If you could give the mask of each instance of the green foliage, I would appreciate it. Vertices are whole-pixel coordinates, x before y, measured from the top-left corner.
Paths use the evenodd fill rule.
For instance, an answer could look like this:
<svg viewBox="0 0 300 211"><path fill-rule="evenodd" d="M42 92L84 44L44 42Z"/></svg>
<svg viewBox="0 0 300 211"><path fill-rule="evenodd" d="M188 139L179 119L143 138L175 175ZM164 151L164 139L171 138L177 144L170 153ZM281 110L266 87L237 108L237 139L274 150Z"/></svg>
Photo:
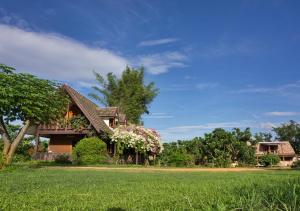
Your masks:
<svg viewBox="0 0 300 211"><path fill-rule="evenodd" d="M78 163L81 164L95 164L104 163L106 160L107 156L107 152L106 145L103 141L96 137L93 137L89 138L85 138L81 140L78 142L73 150L73 160Z"/></svg>
<svg viewBox="0 0 300 211"><path fill-rule="evenodd" d="M40 168L9 170L0 172L0 189L1 195L0 210L108 210L189 210L201 210L216 211L235 210L252 211L260 210L265 211L276 210L295 211L300 209L300 188L299 171L283 170L277 171L229 172L182 172L154 171L128 168L121 170L109 169L101 171L97 170L67 169L65 167L60 169Z"/></svg>
<svg viewBox="0 0 300 211"><path fill-rule="evenodd" d="M96 92L89 95L94 98L106 106L118 106L126 115L129 122L136 124L141 124L141 115L145 113L149 113L148 106L158 94L158 90L153 83L145 84L144 79L144 68L136 69L126 67L125 71L122 74L121 78L119 79L112 73L107 74L106 79L98 73L95 73L96 78L101 88L97 87L93 87Z"/></svg>
<svg viewBox="0 0 300 211"><path fill-rule="evenodd" d="M29 136L29 137L24 138L22 142L18 145L15 156L14 155L13 162L23 162L31 160L31 152L33 151L34 147L33 143L32 142L34 138L33 136ZM2 140L0 138L0 148L1 158L3 159L1 151L2 153L4 145L4 144ZM13 127L10 125L6 128L16 128L18 127ZM13 137L12 135L11 137ZM1 160L0 162L1 164Z"/></svg>
<svg viewBox="0 0 300 211"><path fill-rule="evenodd" d="M15 70L15 68L11 67L8 66L4 64L0 64L0 73L3 72L1 73L12 74Z"/></svg>
<svg viewBox="0 0 300 211"><path fill-rule="evenodd" d="M75 130L75 131L79 131L83 129L85 129L89 126L89 122L86 117L80 114L79 114L71 117L70 119L66 120L65 117L62 116L58 121L61 127L69 127L69 126Z"/></svg>
<svg viewBox="0 0 300 211"><path fill-rule="evenodd" d="M295 168L300 168L300 160L298 160L294 162L293 163L292 167Z"/></svg>
<svg viewBox="0 0 300 211"><path fill-rule="evenodd" d="M276 138L277 139L280 141L289 141L296 153L296 154L300 154L300 124L292 120L285 124L283 124L279 127L273 128L273 130L276 134L277 135Z"/></svg>
<svg viewBox="0 0 300 211"><path fill-rule="evenodd" d="M278 155L272 154L267 154L262 156L261 156L259 160L260 164L264 166L268 166L277 165L280 161L280 157Z"/></svg>
<svg viewBox="0 0 300 211"><path fill-rule="evenodd" d="M5 71L0 72L0 117L6 122L17 120L17 119L22 121L29 120L34 124L43 123L48 123L49 121L57 119L63 115L65 111L67 100L62 92L58 87L60 86L52 81L40 79L30 74L19 73L15 73L11 71L7 71L7 67Z"/></svg>
<svg viewBox="0 0 300 211"><path fill-rule="evenodd" d="M237 128L230 132L220 128L216 129L210 133L205 134L204 138L195 138L189 141L177 141L177 143L164 143L164 150L159 157L160 160L163 165L187 165L187 163L192 163L195 165L206 165L218 167L229 167L231 163L237 162L241 165L254 165L256 161L255 158L255 151L253 147L248 145L251 140L251 133L249 127L243 131Z"/></svg>
<svg viewBox="0 0 300 211"><path fill-rule="evenodd" d="M179 167L188 166L193 166L195 163L195 159L193 155L192 154L188 154L187 150L183 146L175 144L164 144L164 150L158 157L160 161L160 163L164 166L175 166Z"/></svg>
<svg viewBox="0 0 300 211"><path fill-rule="evenodd" d="M34 144L32 143L34 139L34 136L30 136L25 138L24 138L22 142L19 144L14 157L14 162L22 162L31 160L31 152L33 152L34 148Z"/></svg>
<svg viewBox="0 0 300 211"><path fill-rule="evenodd" d="M89 123L85 116L81 115L77 115L73 116L70 120L70 123L72 128L78 131L86 128L89 126Z"/></svg>
<svg viewBox="0 0 300 211"><path fill-rule="evenodd" d="M254 135L255 143L262 142L271 142L272 140L272 135L273 134L264 132L261 132L257 133Z"/></svg>
<svg viewBox="0 0 300 211"><path fill-rule="evenodd" d="M6 148L10 150L4 152L5 164L10 166L14 154L17 147L20 143L25 134L27 129L31 126L37 125L41 123L48 123L61 117L65 112L68 100L62 90L57 83L47 80L40 79L30 74L18 73L14 73L14 68L1 64L0 67L0 135L2 135ZM14 138L15 134L10 134L8 126L10 122L17 120L24 121L24 127L18 131L18 138Z"/></svg>
<svg viewBox="0 0 300 211"><path fill-rule="evenodd" d="M64 154L66 153L62 154L56 155L54 159L55 163L60 164L71 164L71 159L69 154Z"/></svg>

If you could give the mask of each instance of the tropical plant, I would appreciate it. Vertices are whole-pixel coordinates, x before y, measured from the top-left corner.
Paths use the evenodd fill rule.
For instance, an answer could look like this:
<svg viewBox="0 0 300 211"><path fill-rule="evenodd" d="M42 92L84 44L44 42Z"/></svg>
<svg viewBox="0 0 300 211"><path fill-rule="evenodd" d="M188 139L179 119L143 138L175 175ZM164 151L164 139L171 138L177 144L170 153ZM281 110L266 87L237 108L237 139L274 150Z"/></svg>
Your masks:
<svg viewBox="0 0 300 211"><path fill-rule="evenodd" d="M85 138L79 141L76 145L73 150L73 155L72 153L73 160L79 164L96 164L105 163L107 159L107 151L105 142L96 137L91 137L89 138Z"/></svg>
<svg viewBox="0 0 300 211"><path fill-rule="evenodd" d="M106 106L118 106L121 110L126 116L129 122L135 124L141 124L141 115L145 113L149 114L148 107L158 93L158 91L153 82L145 85L144 78L144 68L134 69L127 66L125 70L122 74L120 78L118 78L112 73L107 74L106 79L98 73L95 73L96 79L100 86L95 86L93 87L96 93L90 93L90 96L97 100L101 103Z"/></svg>
<svg viewBox="0 0 300 211"><path fill-rule="evenodd" d="M48 123L59 118L64 114L67 107L67 100L64 95L58 84L48 80L40 79L30 74L14 73L14 68L1 64L0 67L0 134L4 143L3 154L5 166L11 164L14 155L25 134L30 126L36 126L41 123ZM23 122L23 127L18 132L16 138L10 137L7 127L8 123L16 120L19 120Z"/></svg>
<svg viewBox="0 0 300 211"><path fill-rule="evenodd" d="M261 156L259 162L262 165L268 167L266 166L270 166L277 165L280 161L280 157L278 155L272 154L268 154Z"/></svg>

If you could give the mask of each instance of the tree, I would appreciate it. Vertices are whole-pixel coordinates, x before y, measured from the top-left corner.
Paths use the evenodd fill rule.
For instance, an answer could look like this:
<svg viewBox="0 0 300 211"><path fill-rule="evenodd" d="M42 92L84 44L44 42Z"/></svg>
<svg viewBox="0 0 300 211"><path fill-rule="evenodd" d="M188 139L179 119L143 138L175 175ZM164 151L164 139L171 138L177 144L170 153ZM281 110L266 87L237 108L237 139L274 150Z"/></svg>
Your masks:
<svg viewBox="0 0 300 211"><path fill-rule="evenodd" d="M155 86L153 82L145 85L144 78L144 68L136 69L130 68L127 66L125 70L122 74L121 78L118 78L112 73L107 74L106 79L98 73L95 73L96 79L100 86L101 87L95 86L93 88L97 93L90 93L90 96L97 100L105 106L115 106L120 107L121 111L125 113L129 122L136 124L141 124L141 115L145 113L147 114L149 113L148 106L158 94L158 90Z"/></svg>
<svg viewBox="0 0 300 211"><path fill-rule="evenodd" d="M276 139L282 141L289 141L292 146L297 154L299 154L300 152L300 124L292 120L291 120L287 123L283 124L279 127L273 128L273 130L276 134Z"/></svg>
<svg viewBox="0 0 300 211"><path fill-rule="evenodd" d="M41 123L48 123L61 117L64 113L67 106L67 99L57 83L48 80L40 79L30 74L18 73L14 73L14 68L1 64L0 67L0 133L4 144L3 151L3 161L5 165L10 165L14 154L17 148L30 126L36 126ZM16 137L12 137L8 130L7 126L11 121L19 120L23 122L23 127L19 129Z"/></svg>
<svg viewBox="0 0 300 211"><path fill-rule="evenodd" d="M255 140L255 143L262 142L271 142L272 140L272 134L270 133L262 132L258 132L260 133L256 133L254 136Z"/></svg>

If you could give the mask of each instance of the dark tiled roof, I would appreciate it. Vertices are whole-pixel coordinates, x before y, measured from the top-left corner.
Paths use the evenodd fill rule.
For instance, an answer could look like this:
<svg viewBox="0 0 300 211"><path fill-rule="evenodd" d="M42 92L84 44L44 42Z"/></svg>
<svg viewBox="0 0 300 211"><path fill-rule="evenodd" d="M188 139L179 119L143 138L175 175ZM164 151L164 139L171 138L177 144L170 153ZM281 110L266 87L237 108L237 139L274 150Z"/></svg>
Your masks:
<svg viewBox="0 0 300 211"><path fill-rule="evenodd" d="M74 102L80 109L86 117L90 122L97 132L99 132L99 133L103 131L110 134L111 133L112 133L111 129L107 126L101 117L99 117L97 105L79 93L69 86L67 85L63 85L64 90L66 90L66 91Z"/></svg>
<svg viewBox="0 0 300 211"><path fill-rule="evenodd" d="M118 107L114 107L100 108L99 107L97 108L98 114L99 116L104 117L115 117L118 112Z"/></svg>
<svg viewBox="0 0 300 211"><path fill-rule="evenodd" d="M293 148L289 142L287 141L279 141L275 142L259 142L257 145L256 150L256 154L259 155L263 154L264 152L261 146L274 146L274 145L278 146L278 150L277 154L281 156L295 156L295 152Z"/></svg>

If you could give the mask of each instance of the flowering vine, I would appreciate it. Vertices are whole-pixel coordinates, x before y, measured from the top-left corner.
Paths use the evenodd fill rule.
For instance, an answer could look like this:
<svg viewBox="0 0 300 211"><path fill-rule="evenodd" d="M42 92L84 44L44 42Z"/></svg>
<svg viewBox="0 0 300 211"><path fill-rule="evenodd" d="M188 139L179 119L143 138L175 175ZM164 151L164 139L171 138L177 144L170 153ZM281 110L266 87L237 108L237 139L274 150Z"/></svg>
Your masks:
<svg viewBox="0 0 300 211"><path fill-rule="evenodd" d="M158 154L162 152L163 148L158 132L153 129L148 129L141 126L130 125L128 126L120 126L114 130L114 132L111 138L111 141L116 143L117 147L117 151L120 155L124 149L125 148L134 148L137 153L141 153Z"/></svg>

